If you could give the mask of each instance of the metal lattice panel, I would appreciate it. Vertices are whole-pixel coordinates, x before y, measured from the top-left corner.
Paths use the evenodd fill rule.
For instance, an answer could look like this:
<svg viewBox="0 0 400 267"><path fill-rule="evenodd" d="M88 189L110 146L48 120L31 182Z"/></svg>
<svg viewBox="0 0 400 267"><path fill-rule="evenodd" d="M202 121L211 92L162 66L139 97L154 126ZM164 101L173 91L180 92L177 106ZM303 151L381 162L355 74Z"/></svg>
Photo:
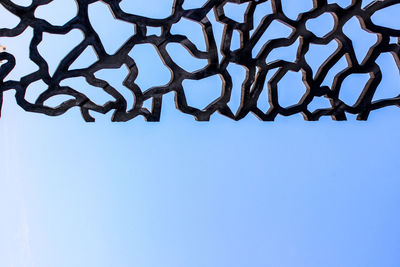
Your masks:
<svg viewBox="0 0 400 267"><path fill-rule="evenodd" d="M268 121L273 120L279 114L286 116L301 113L306 120L317 120L322 116L330 116L336 120L346 120L346 113L357 114L359 120L366 120L371 111L391 105L400 106L400 96L373 101L374 94L382 79L382 72L376 61L382 53L391 53L399 68L400 45L389 41L400 36L400 30L380 26L373 23L371 17L375 12L399 3L398 0L375 1L364 7L361 0L353 0L352 4L344 8L336 4L328 4L327 0L313 0L314 9L301 14L294 21L284 14L281 0L209 0L200 8L187 10L183 8L184 0L175 0L172 15L164 19L154 19L126 13L120 7L120 0L103 0L109 7L115 18L134 25L136 30L129 40L114 54L107 53L98 34L91 25L88 12L88 5L102 1L92 0L76 0L79 12L76 16L63 26L55 26L42 19L36 18L34 12L40 6L49 4L52 0L34 0L29 7L21 7L8 0L1 0L0 4L22 20L14 29L0 28L0 37L17 37L29 27L33 29L33 38L30 44L30 58L40 69L17 80L6 80L7 75L12 71L16 64L25 64L17 61L12 54L5 52L0 53L0 60L4 60L0 68L0 98L6 90L15 89L17 102L24 110L54 116L60 115L74 107L79 107L83 116L86 121L95 121L89 111L104 113L113 111L113 121L127 121L138 116L144 116L147 121L160 121L163 95L174 91L176 107L182 112L193 115L197 120L207 121L213 113L218 112L232 119L239 120L252 113L262 120ZM150 44L154 46L165 66L169 68L172 74L170 82L166 85L143 90L135 82L140 70L129 52L138 44ZM37 49L45 33L56 34L66 34L74 29L78 29L84 33L84 40L63 58L53 75L49 74L48 64ZM204 109L198 109L187 104L187 93L182 85L184 80L201 80L218 74L222 82L221 95ZM342 32L344 25L354 17L358 19L364 31L377 35L377 42L370 49L362 62L358 62L352 40ZM278 82L290 72L300 72L306 91L298 103L288 107L280 106ZM103 69L117 69L124 65L128 67L129 73L123 84L133 94L135 101L132 109L128 109L126 98L106 81L96 77L94 73ZM169 43L179 43L187 49L193 57L207 60L207 66L195 72L188 72L172 60L166 48ZM89 85L101 88L114 99L102 106L97 104L84 94L79 89L60 85L63 80L83 76ZM198 23L202 27L206 44L206 51L201 51L187 36L171 33L171 27L179 22L182 17ZM339 97L345 78L355 74L368 74L369 79L354 105L348 105ZM227 67L231 62L246 68L247 76L243 83L239 109L234 111L228 106L231 101L233 82ZM336 51L326 59L315 74L306 59L306 55L311 45L326 45L335 40L338 44ZM266 42L255 57L252 50L275 20L291 28L291 34L286 38L273 39ZM330 32L320 38L306 27L306 23L327 13L334 16L334 27ZM268 55L276 49L293 45L299 41L296 59L292 62L281 60L267 62ZM89 45L93 47L98 57L97 61L87 68L70 70L70 66ZM229 3L244 4L248 3L243 22L238 22L228 17L224 12L224 6ZM28 86L41 79L47 86L34 103L29 102L25 97ZM329 71L343 57L347 59L348 67L336 74L332 86L322 85ZM224 26L224 34L219 52L212 24L207 15L214 12L216 20ZM265 15L259 25L254 25L254 13L258 6L269 1L273 12ZM55 107L46 106L44 102L55 95L67 95L73 98ZM309 107L314 100L321 97L328 98L330 107L310 111ZM258 107L258 101L263 90L267 90L270 108L265 112ZM232 51L233 33L240 32L240 47ZM158 27L162 30L160 36L147 34L148 27ZM152 100L151 110L144 107L143 103L148 100ZM274 76L268 76L274 70Z"/></svg>

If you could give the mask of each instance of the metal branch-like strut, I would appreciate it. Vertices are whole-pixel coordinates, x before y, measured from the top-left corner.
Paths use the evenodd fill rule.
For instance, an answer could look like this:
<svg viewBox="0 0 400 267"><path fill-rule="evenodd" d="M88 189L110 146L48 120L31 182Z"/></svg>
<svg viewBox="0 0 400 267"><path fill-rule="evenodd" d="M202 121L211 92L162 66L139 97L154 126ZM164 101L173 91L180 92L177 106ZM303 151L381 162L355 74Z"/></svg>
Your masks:
<svg viewBox="0 0 400 267"><path fill-rule="evenodd" d="M207 121L213 113L217 112L234 120L239 120L251 113L265 121L272 121L279 115L288 116L301 113L306 120L317 120L322 116L330 116L336 120L346 120L346 114L356 114L359 120L366 120L371 111L385 107L400 105L400 95L388 99L373 100L376 90L382 79L382 72L376 61L381 54L388 53L392 56L399 67L400 46L398 41L394 43L392 39L400 37L400 30L389 28L374 24L371 19L372 14L399 3L399 0L375 1L363 8L361 0L353 0L351 5L343 8L337 4L328 4L327 0L313 0L314 8L298 16L297 20L290 19L284 12L281 0L209 0L200 8L184 10L184 0L175 0L171 15L164 19L154 19L127 13L120 8L120 0L76 0L79 11L75 17L62 26L55 26L45 20L35 17L35 10L40 6L49 4L52 0L33 0L31 5L27 7L18 6L9 0L2 0L0 4L10 12L21 19L19 23L14 29L0 28L0 41L6 46L1 37L17 37L28 28L32 28L34 34L29 46L30 58L40 69L17 80L7 80L7 76L17 64L27 64L23 62L16 62L14 55L5 51L5 46L0 46L0 111L3 92L14 89L17 103L26 111L41 113L52 116L62 115L73 107L79 107L85 121L95 121L90 112L106 113L113 111L113 121L127 121L141 115L148 121L160 121L163 96L172 91L175 95L176 108L183 112L194 116L196 120ZM130 39L120 47L115 54L107 54L99 35L90 24L88 6L96 2L102 2L108 5L115 18L135 26L135 30ZM143 90L135 81L140 71L135 61L129 54L135 46L141 44L150 44L155 47L163 63L173 74L168 84ZM66 34L74 29L79 29L84 35L84 40L67 54L58 66L54 74L50 76L48 64L39 52L38 47L45 33L56 34ZM187 93L183 85L184 80L201 80L216 75L221 78L220 96L203 109L190 106L187 100ZM343 31L344 25L355 16L364 31L377 35L377 41L369 50L362 62L357 61L355 49L351 40ZM305 91L299 102L291 106L285 107L280 103L279 92L279 82L290 72L301 72ZM95 76L95 72L104 69L117 69L124 65L129 69L129 74L123 84L130 91L134 98L133 108L128 108L127 101L121 93L108 82ZM207 65L198 71L190 72L175 63L167 50L167 44L178 43L187 49L194 58L207 60ZM197 23L202 27L207 50L201 51L187 36L172 33L171 28L183 18ZM350 105L340 98L344 80L354 74L367 74L370 78L355 103ZM64 79L83 77L88 85L100 88L114 99L102 105L98 105L78 88L60 85ZM325 60L315 74L305 56L312 45L327 45L332 41L337 42L338 48ZM242 86L242 91L239 108L233 111L229 104L232 100L233 78L227 67L233 63L243 67L247 74ZM327 13L334 17L334 28L322 37L316 35L306 27L307 22ZM288 37L271 39L262 43L260 51L255 55L254 49L263 39L269 28L275 22L280 22L292 30ZM293 62L282 60L268 62L267 58L275 49L287 47L295 44L299 42L296 58ZM89 67L77 70L69 68L89 45L93 47L98 57L97 61ZM228 3L247 4L247 8L242 22L235 21L226 14L224 8ZM27 101L26 94L29 86L38 81L43 81L46 87L34 102ZM328 73L344 57L347 61L347 67L335 75L332 86L322 85ZM255 10L265 3L271 3L272 13L264 15L259 25L255 25ZM221 44L217 44L214 25L210 20L211 13L224 28L224 32ZM57 95L70 96L70 100L65 101L54 107L46 106L45 101ZM322 98L329 100L330 106L314 110L310 108L313 102ZM269 109L264 111L258 106L264 89L269 96L262 100L269 104ZM158 27L161 31L161 35L148 35L148 27ZM234 45L234 35L237 31L240 35L240 44ZM148 109L142 104L148 100L152 100L152 108Z"/></svg>

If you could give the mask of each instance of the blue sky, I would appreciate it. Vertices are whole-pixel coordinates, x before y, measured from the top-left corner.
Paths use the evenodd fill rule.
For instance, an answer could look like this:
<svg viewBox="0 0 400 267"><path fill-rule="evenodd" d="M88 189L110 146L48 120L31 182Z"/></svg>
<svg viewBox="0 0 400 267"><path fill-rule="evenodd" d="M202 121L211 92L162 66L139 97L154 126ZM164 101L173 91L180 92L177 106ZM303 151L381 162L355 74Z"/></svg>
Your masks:
<svg viewBox="0 0 400 267"><path fill-rule="evenodd" d="M278 117L275 123L263 123L250 115L239 123L215 114L208 123L200 123L174 109L173 94L166 95L160 123L146 123L141 117L127 123L110 123L111 114L97 115L95 124L84 123L78 110L72 110L60 117L53 118L25 112L16 105L12 90L5 94L0 128L0 266L10 267L97 266L180 267L221 266L300 267L329 266L396 267L400 265L400 189L398 148L400 144L399 109L394 107L372 112L368 122L359 122L351 115L348 122L332 122L329 117L317 122L304 122L302 116ZM168 16L169 1L146 0L146 6L140 1L123 1L122 5L127 11L157 17ZM381 67L387 70L388 76L384 76L381 97L389 97L399 91L398 70L393 68L393 60L386 56L381 58ZM16 40L1 38L0 43L6 45L9 52L24 61L30 32L26 32ZM62 24L65 14L74 14L72 1L57 0L51 12L45 11L40 15L50 17ZM78 32L63 40L66 45L46 53L54 67L61 53L80 38ZM126 75L123 69L100 74L117 85ZM36 66L32 63L16 68L9 78L32 72ZM356 21L351 21L346 29L355 40L362 35ZM123 30L109 41L109 49L115 49L126 34ZM308 2L295 1L289 8L294 15L297 10L307 10ZM356 47L365 52L375 37L368 35ZM105 4L97 3L92 6L98 16L108 16ZM161 75L150 80L143 74L142 87L166 79ZM398 19L393 11L380 19L387 24ZM106 31L113 31L105 19L96 26ZM60 36L48 36L47 45L58 44ZM239 84L242 73L239 67L232 66ZM363 81L361 77L348 82L349 89ZM89 53L79 64L87 63L92 59ZM146 68L146 58L134 58ZM148 51L141 56L152 56L147 48L139 48ZM41 86L32 89L32 98ZM287 84L296 84L296 80L288 80ZM349 101L354 94L348 93Z"/></svg>

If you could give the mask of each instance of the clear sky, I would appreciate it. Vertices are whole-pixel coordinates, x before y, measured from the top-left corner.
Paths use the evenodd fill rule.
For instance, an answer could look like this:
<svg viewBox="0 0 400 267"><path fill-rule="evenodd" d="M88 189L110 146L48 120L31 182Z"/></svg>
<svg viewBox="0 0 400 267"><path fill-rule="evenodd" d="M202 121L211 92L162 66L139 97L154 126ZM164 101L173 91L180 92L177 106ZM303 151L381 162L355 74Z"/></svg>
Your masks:
<svg viewBox="0 0 400 267"><path fill-rule="evenodd" d="M261 122L251 115L238 123L216 114L209 123L200 123L174 109L173 94L166 95L160 123L146 123L141 117L127 123L110 123L111 114L94 114L97 123L85 124L76 108L56 118L24 112L15 102L13 90L5 93L0 129L0 266L9 267L106 267L110 266L131 267L321 267L400 267L400 183L398 149L400 145L400 109L392 107L373 112L367 122L359 122L351 115L348 122L333 122L327 117L318 122L304 122L302 116L278 117L276 122ZM118 34L112 32L111 15L103 3L92 4L95 25L106 34L114 33L107 46L112 51L124 42L124 35L131 29L125 25ZM157 17L168 16L172 1L156 0L139 1L123 0L121 6L128 12ZM75 46L81 37L78 31L65 40L60 36L49 36L43 43L43 49L54 67L60 61L59 55L68 51L68 45ZM379 65L386 70L380 97L399 95L398 71L390 57L382 57ZM74 1L56 0L51 10L37 11L37 16L54 19L53 24L63 24L74 15ZM28 60L29 31L17 39L0 38L0 42L20 60ZM359 30L358 21L351 21L345 30L357 40L364 36L355 48L366 51L377 38ZM310 2L285 0L287 11L292 16L307 9ZM13 79L36 70L32 63L18 66L8 78ZM125 78L125 69L99 74L116 84ZM140 83L144 87L165 81L161 68L154 80L143 74ZM150 49L138 47L144 51L135 60L151 71L147 58L152 56ZM0 6L1 23L10 23L1 27L12 27L13 20ZM381 20L386 23L399 22L397 12L388 12ZM61 41L66 45L51 50L45 48ZM360 83L361 79L349 81L349 89ZM233 69L239 84L242 71ZM77 65L91 61L90 53ZM187 24L176 31L188 31ZM346 5L347 1L330 1ZM31 1L15 1L26 5ZM295 80L288 80L289 84L297 84ZM276 34L283 33L277 27ZM194 62L189 68L197 68Z"/></svg>

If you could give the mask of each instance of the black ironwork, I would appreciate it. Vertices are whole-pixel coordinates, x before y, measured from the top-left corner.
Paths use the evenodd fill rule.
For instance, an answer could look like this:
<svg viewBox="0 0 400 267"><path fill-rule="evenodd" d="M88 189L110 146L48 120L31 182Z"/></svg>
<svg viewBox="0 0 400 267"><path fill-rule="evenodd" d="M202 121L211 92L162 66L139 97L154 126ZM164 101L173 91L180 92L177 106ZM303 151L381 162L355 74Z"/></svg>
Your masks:
<svg viewBox="0 0 400 267"><path fill-rule="evenodd" d="M0 66L0 98L6 90L16 89L16 102L26 111L42 113L52 116L60 115L74 107L79 107L85 121L95 121L89 111L104 113L113 111L113 121L127 121L140 115L149 121L158 121L160 117L163 95L174 91L177 110L193 115L198 121L207 121L215 111L232 119L239 120L252 113L262 120L268 121L273 120L279 114L286 116L301 113L306 120L317 120L322 116L330 116L336 120L346 120L346 113L357 114L359 120L366 120L371 111L391 105L400 106L400 95L394 98L372 101L376 89L382 78L381 70L375 60L383 53L390 52L399 63L400 44L390 42L391 37L400 37L400 30L375 25L371 20L371 16L377 11L400 2L396 0L375 1L363 8L361 0L353 0L351 5L344 8L336 4L328 4L328 0L313 0L314 8L308 12L300 14L297 20L293 20L284 15L281 0L209 0L200 8L187 10L183 9L183 0L175 0L172 15L164 19L154 19L126 13L119 6L120 0L103 0L109 7L116 19L136 25L136 32L116 53L111 55L106 52L100 39L90 23L87 6L99 0L75 0L79 10L78 15L62 26L55 26L42 19L35 18L34 12L38 6L49 4L52 0L33 0L29 7L21 7L8 0L1 0L0 4L22 20L14 29L0 29L0 37L16 37L29 27L33 28L34 34L30 44L30 59L39 66L39 70L23 77L18 81L3 81L16 65L14 56L6 52L0 53L0 60L8 61ZM173 74L170 82L166 86L154 87L143 92L135 82L139 70L135 62L128 54L135 45L148 43L155 46L163 62ZM38 46L42 39L44 33L57 34L65 34L74 29L79 29L84 33L85 39L64 57L53 76L49 74L47 63L38 51ZM218 74L223 82L220 97L201 110L188 105L182 83L185 79L198 80L206 78ZM359 20L364 30L376 34L378 39L361 64L357 60L352 42L343 32L343 27L353 16ZM281 107L278 98L278 82L290 71L301 71L306 91L300 102L289 107ZM96 78L94 73L102 69L119 68L125 64L129 69L129 74L123 84L133 93L135 101L132 109L127 110L127 102L121 94L106 81ZM207 66L196 72L187 72L173 61L165 48L170 43L180 43L196 58L209 60ZM102 106L97 105L86 96L73 88L59 85L63 80L75 77L84 77L88 84L101 88L115 99ZM350 106L338 98L343 82L351 74L370 74L369 80L355 104ZM182 18L186 18L201 25L207 45L206 51L201 51L186 36L171 33L171 26ZM339 45L338 49L324 62L315 75L304 57L312 44L326 44L335 39ZM233 83L231 75L226 68L230 62L245 67L248 75L242 85L241 105L235 113L229 107ZM252 54L253 48L275 19L293 29L288 38L281 38L267 41L255 58ZM333 30L321 38L306 28L306 22L327 12L334 16L335 22ZM300 42L295 62L288 62L283 60L267 63L266 58L274 49L293 45L298 38ZM99 59L87 69L69 70L70 66L88 46L93 46ZM237 22L224 14L224 6L228 3L248 3L244 22ZM49 87L32 104L24 98L28 85L40 80L44 81ZM349 66L336 75L332 87L321 85L330 70L345 55ZM224 35L219 52L213 32L213 26L208 17L209 12L214 12L218 22L224 24ZM254 26L253 17L257 6L267 1L271 2L273 13L265 15L258 27ZM56 107L48 107L43 103L54 95L68 95L74 97ZM324 97L330 100L330 107L309 111L308 106L317 97ZM265 113L256 105L263 89L268 91L269 110ZM239 31L241 39L240 48L231 51L233 31ZM147 35L147 26L159 27L162 31L160 36ZM154 102L150 111L143 106L143 102L150 99ZM274 69L278 69L274 76L267 81L267 74ZM222 59L218 60L221 52Z"/></svg>

